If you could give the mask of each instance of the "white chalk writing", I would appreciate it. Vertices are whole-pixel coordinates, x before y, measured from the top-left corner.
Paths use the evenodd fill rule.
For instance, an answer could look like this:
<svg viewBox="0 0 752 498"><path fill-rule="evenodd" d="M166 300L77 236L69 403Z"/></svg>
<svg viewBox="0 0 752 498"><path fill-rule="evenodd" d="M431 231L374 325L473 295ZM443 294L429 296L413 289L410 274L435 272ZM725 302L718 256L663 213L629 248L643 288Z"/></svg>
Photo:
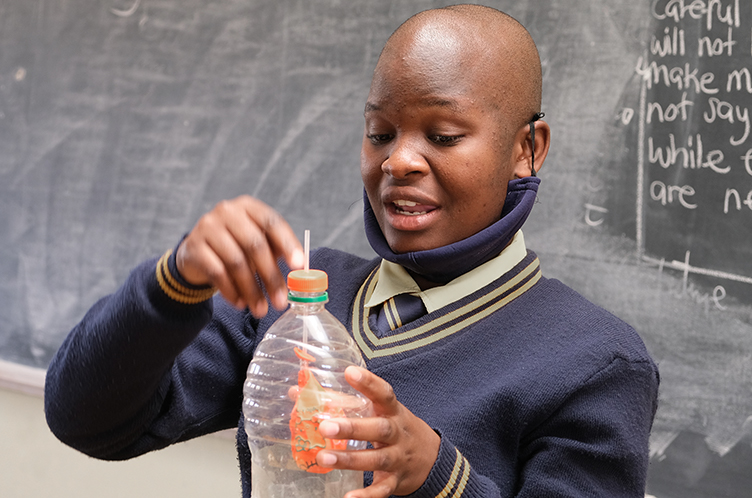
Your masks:
<svg viewBox="0 0 752 498"><path fill-rule="evenodd" d="M644 80L648 88L661 83L667 87L675 87L679 90L687 89L699 93L713 95L718 93L719 89L712 86L715 79L715 75L708 71L698 76L699 70L693 67L687 62L682 65L671 67L665 64L658 64L655 60L648 63L645 58L639 57L636 69L637 74Z"/></svg>
<svg viewBox="0 0 752 498"><path fill-rule="evenodd" d="M654 137L648 137L648 159L651 164L658 164L665 169L676 164L680 156L681 158L681 167L691 169L699 169L706 168L720 174L726 174L731 170L730 166L718 167L724 160L724 153L720 150L713 150L704 155L703 143L701 134L687 137L687 146L677 147L674 134L669 134L669 145L665 147L654 147Z"/></svg>
<svg viewBox="0 0 752 498"><path fill-rule="evenodd" d="M738 28L741 24L741 18L739 4L739 0L724 1L720 0L653 0L651 10L653 17L659 20L670 19L677 23L688 17L697 20L705 20L707 30L711 30L716 21Z"/></svg>
<svg viewBox="0 0 752 498"><path fill-rule="evenodd" d="M690 244L697 245L696 258L702 259L705 268L689 266L689 249L684 262L670 263L686 275L682 294L720 309L727 290L720 285L701 292L685 282L687 273L697 273L713 277L752 283L752 277L713 270L712 258L731 258L722 266L737 265L740 252L736 247L741 227L752 226L752 29L752 0L651 0L652 32L643 54L637 58L634 75L641 82L637 134L637 206L636 240L641 257L649 259L648 254L676 252L678 236L671 241L672 234L696 233ZM609 222L608 211L599 211L597 204L587 204L585 215L586 225L597 226ZM623 104L617 119L622 117L629 104ZM626 127L630 120L621 121Z"/></svg>

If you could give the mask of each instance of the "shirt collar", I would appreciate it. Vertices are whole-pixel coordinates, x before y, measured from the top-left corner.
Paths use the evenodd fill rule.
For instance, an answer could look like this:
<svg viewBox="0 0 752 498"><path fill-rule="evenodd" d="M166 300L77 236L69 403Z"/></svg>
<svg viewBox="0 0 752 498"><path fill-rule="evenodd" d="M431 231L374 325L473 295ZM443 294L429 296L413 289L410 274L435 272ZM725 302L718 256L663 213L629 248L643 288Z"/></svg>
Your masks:
<svg viewBox="0 0 752 498"><path fill-rule="evenodd" d="M420 297L428 313L432 312L473 293L505 274L525 258L527 251L522 231L518 230L511 242L493 259L457 277L446 284L422 291L418 285L403 267L395 263L382 259L377 276L378 280L372 294L366 298L365 306L369 308L381 305L389 299L397 295L406 293Z"/></svg>

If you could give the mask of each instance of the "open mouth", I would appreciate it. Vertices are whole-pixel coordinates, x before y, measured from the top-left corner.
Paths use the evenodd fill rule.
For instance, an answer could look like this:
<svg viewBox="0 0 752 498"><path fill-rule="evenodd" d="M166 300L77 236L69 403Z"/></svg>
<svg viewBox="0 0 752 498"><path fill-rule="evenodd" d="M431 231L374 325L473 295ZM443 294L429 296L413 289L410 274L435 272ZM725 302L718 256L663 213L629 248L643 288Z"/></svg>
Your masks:
<svg viewBox="0 0 752 498"><path fill-rule="evenodd" d="M397 200L393 202L393 204L398 214L410 216L416 216L426 214L432 209L427 206L419 205L415 202L407 200Z"/></svg>

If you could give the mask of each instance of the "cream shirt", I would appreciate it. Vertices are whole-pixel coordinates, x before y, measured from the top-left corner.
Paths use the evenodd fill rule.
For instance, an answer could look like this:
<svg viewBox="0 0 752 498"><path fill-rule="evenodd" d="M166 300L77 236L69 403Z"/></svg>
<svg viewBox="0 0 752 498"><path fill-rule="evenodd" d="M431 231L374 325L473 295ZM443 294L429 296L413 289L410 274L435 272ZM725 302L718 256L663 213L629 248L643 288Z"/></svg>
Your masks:
<svg viewBox="0 0 752 498"><path fill-rule="evenodd" d="M512 269L526 257L527 251L522 230L515 234L512 240L499 255L487 262L443 285L423 291L404 268L397 264L385 260L381 261L377 282L373 292L364 305L368 308L378 306L394 296L406 293L420 297L428 313L429 313L471 294L492 282Z"/></svg>

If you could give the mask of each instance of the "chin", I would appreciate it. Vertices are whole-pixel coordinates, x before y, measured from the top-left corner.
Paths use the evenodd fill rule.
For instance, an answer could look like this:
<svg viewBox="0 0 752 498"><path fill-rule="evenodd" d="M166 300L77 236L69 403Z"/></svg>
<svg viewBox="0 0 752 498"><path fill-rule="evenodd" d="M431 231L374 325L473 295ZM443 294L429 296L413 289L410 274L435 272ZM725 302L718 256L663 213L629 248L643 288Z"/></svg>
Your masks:
<svg viewBox="0 0 752 498"><path fill-rule="evenodd" d="M395 253L400 254L428 250L433 249L446 244L433 245L422 236L416 234L414 237L406 237L402 235L398 237L390 236L387 237L387 242L391 250Z"/></svg>

